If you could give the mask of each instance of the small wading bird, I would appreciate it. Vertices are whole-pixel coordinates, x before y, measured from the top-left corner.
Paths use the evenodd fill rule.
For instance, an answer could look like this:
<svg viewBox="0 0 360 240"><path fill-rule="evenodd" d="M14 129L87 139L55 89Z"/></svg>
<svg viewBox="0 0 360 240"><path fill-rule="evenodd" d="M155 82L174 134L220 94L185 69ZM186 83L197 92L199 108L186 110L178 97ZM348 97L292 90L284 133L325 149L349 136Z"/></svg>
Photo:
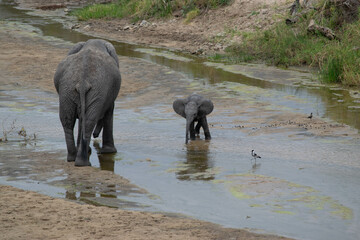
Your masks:
<svg viewBox="0 0 360 240"><path fill-rule="evenodd" d="M251 154L254 159L256 164L256 159L258 158L262 158L254 152L254 149L253 151L252 149Z"/></svg>
<svg viewBox="0 0 360 240"><path fill-rule="evenodd" d="M312 119L313 115L313 113L312 113L306 118Z"/></svg>

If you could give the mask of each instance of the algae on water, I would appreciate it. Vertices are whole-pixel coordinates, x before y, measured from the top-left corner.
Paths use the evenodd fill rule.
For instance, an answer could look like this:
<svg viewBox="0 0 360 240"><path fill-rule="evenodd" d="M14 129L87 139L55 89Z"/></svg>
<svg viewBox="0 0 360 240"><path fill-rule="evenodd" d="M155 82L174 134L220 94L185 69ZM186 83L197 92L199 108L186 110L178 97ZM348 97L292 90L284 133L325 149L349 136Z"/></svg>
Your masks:
<svg viewBox="0 0 360 240"><path fill-rule="evenodd" d="M273 177L263 175L248 173L241 174L233 174L225 176L225 179L219 179L212 181L215 184L224 184L230 193L236 198L243 201L248 201L250 207L254 207L266 209L276 213L282 214L293 215L306 213L309 214L317 214L320 212L331 217L338 217L344 220L349 220L353 219L353 210L345 206L338 201L328 196L324 196L317 190L311 187L299 184Z"/></svg>

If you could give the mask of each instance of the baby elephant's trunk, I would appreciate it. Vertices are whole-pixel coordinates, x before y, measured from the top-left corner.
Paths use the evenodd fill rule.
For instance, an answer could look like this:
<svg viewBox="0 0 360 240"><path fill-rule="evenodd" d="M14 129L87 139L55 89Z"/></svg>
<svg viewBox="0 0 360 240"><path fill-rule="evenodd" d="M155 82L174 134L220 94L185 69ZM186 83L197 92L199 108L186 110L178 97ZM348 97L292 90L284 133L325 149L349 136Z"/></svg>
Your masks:
<svg viewBox="0 0 360 240"><path fill-rule="evenodd" d="M189 128L191 128L192 121L193 122L194 120L194 116L192 115L190 115L186 117L186 139L185 143L187 144L189 140L189 132L192 133L190 132L194 130Z"/></svg>
<svg viewBox="0 0 360 240"><path fill-rule="evenodd" d="M186 137L185 144L187 144L189 139L189 135L190 123L191 122L187 121L186 126Z"/></svg>

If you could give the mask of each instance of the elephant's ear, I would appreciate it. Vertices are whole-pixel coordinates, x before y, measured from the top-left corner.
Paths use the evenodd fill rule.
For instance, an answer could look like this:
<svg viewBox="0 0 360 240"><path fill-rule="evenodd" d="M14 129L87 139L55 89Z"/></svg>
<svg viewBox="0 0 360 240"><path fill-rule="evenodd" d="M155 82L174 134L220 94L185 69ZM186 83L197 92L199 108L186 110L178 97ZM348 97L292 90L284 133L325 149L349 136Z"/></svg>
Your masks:
<svg viewBox="0 0 360 240"><path fill-rule="evenodd" d="M173 102L173 108L175 112L185 118L186 118L185 111L185 109L186 99L178 99Z"/></svg>
<svg viewBox="0 0 360 240"><path fill-rule="evenodd" d="M85 44L85 42L80 42L76 44L75 44L68 53L68 55L76 54L77 53L82 49Z"/></svg>
<svg viewBox="0 0 360 240"><path fill-rule="evenodd" d="M107 42L105 42L105 46L107 50L107 51L110 55L115 61L118 67L119 67L119 63L118 56L117 57L116 51L114 47L111 43Z"/></svg>
<svg viewBox="0 0 360 240"><path fill-rule="evenodd" d="M202 115L207 115L211 113L213 111L214 107L214 106L211 100L205 99L200 103L199 108L199 113Z"/></svg>

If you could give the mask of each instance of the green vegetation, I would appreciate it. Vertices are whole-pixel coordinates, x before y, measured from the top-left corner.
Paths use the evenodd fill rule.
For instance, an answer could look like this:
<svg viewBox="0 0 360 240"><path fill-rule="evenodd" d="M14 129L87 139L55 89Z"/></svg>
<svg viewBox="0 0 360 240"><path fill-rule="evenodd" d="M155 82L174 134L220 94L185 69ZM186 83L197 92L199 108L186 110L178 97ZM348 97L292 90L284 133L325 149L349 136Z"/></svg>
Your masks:
<svg viewBox="0 0 360 240"><path fill-rule="evenodd" d="M245 62L264 61L270 64L284 67L298 65L305 65L319 68L323 81L330 83L340 83L351 86L360 86L360 21L356 18L349 20L347 15L328 0L323 0L318 10L305 10L295 24L290 25L286 25L284 20L275 25L271 29L260 31L253 33L242 33L242 43L232 45L226 49L226 54L222 56L217 55L212 59L221 59L232 62ZM311 19L314 19L317 24L332 29L335 33L338 39L330 40L323 36L319 33L313 34L308 33L307 28Z"/></svg>
<svg viewBox="0 0 360 240"><path fill-rule="evenodd" d="M78 17L79 20L84 20L104 18L116 18L131 17L135 21L141 19L145 19L153 17L169 17L173 12L181 11L184 18L187 14L191 12L190 18L199 14L201 10L204 10L210 8L215 8L229 4L232 0L118 0L117 2L109 4L96 4L74 11L72 14ZM187 17L188 22L189 17Z"/></svg>
<svg viewBox="0 0 360 240"><path fill-rule="evenodd" d="M200 9L196 8L193 10L189 11L186 15L185 23L188 23L192 21L190 20L192 20L197 16L199 15L199 10Z"/></svg>
<svg viewBox="0 0 360 240"><path fill-rule="evenodd" d="M126 16L126 12L125 9L120 7L119 5L111 3L112 4L100 4L90 5L84 8L73 11L72 14L73 15L77 16L79 20L99 19L102 18L114 18L116 17L121 18L125 16Z"/></svg>
<svg viewBox="0 0 360 240"><path fill-rule="evenodd" d="M259 61L282 67L305 65L318 68L323 80L330 83L341 83L347 85L360 85L360 23L358 19L358 5L350 12L340 5L342 1L319 0L318 6L314 9L300 9L296 23L287 25L284 18L270 29L253 32L241 32L236 29L225 29L224 35L213 37L213 42L225 42L237 35L242 37L241 43L234 44L226 49L226 54L211 56L211 60L233 62L254 62ZM134 22L142 19L167 17L175 13L182 15L186 24L207 9L230 4L233 0L120 0L110 4L97 4L74 11L72 14L83 20L98 18L117 18L130 17ZM316 24L332 29L337 37L335 40L330 40L317 31L313 35L307 31L310 20L314 20ZM250 15L258 15L259 11L253 11ZM355 2L357 0L349 0Z"/></svg>

